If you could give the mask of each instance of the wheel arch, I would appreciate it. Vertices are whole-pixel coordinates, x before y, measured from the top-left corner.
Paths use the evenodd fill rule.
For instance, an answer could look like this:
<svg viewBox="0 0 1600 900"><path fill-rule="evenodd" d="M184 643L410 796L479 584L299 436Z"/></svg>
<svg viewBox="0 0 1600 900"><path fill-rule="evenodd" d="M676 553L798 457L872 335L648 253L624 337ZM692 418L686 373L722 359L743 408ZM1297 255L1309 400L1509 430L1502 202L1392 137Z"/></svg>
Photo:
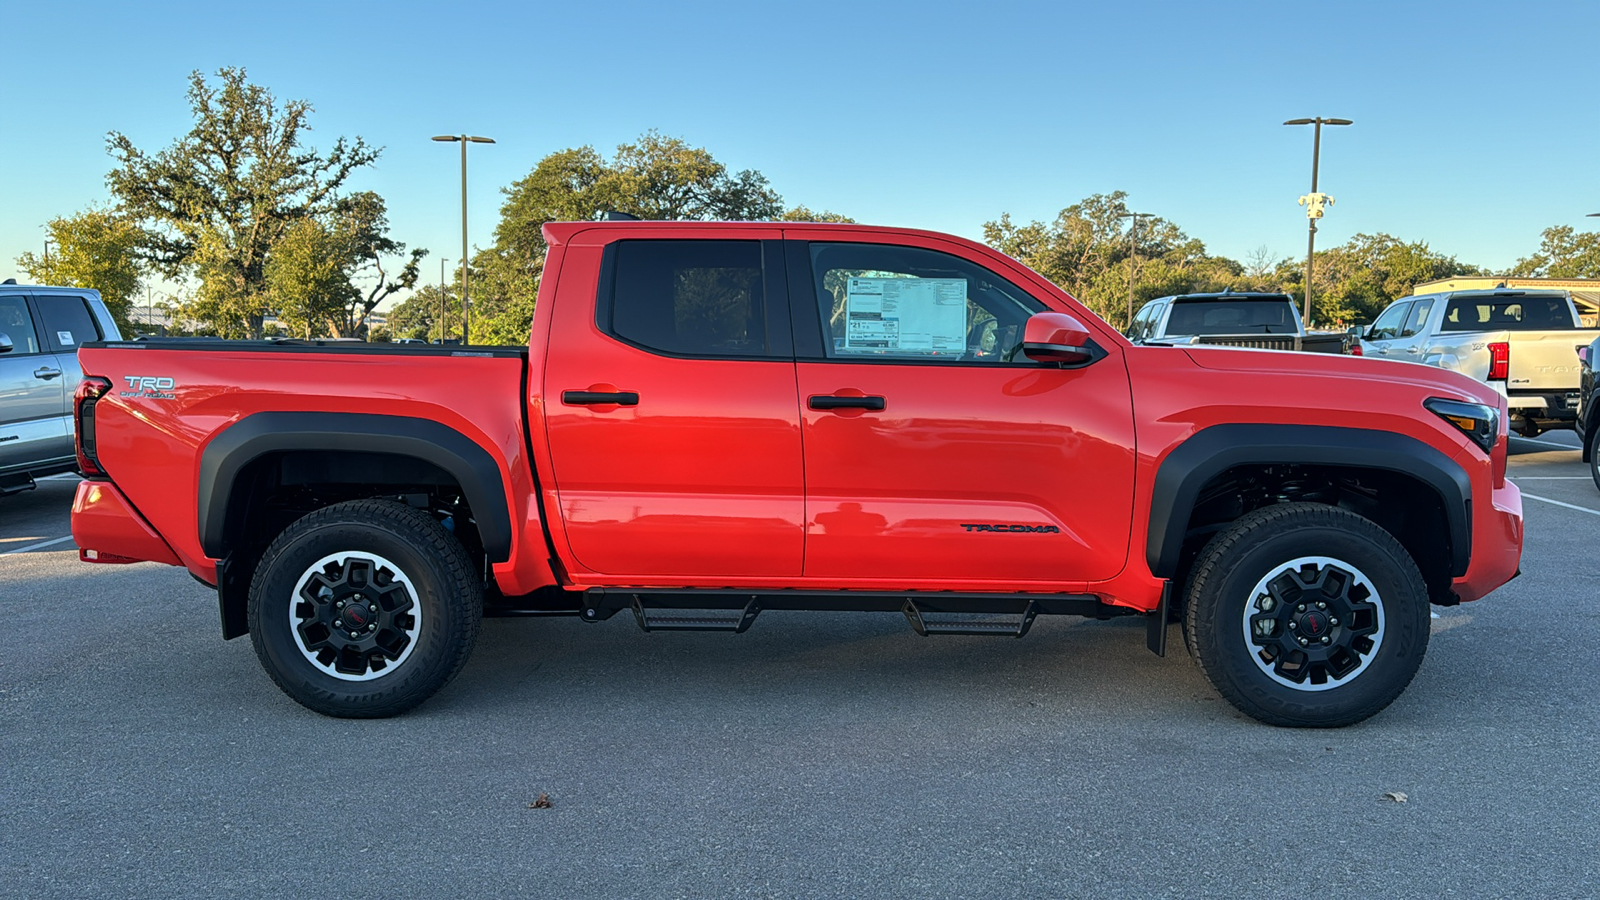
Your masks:
<svg viewBox="0 0 1600 900"><path fill-rule="evenodd" d="M202 451L198 487L198 528L202 550L213 559L227 557L246 498L239 496L241 477L253 462L277 453L316 452L376 454L417 460L449 475L460 488L471 509L483 547L491 562L503 562L511 557L512 529L506 489L498 464L488 450L455 429L433 420L380 414L315 412L262 412L245 417L216 435Z"/></svg>
<svg viewBox="0 0 1600 900"><path fill-rule="evenodd" d="M1448 533L1449 574L1457 578L1466 572L1471 554L1471 483L1465 471L1449 456L1416 438L1384 431L1334 426L1275 424L1223 424L1202 429L1174 448L1160 463L1153 485L1146 554L1152 574L1165 579L1178 575L1191 517L1207 484L1230 470L1251 465L1293 465L1388 472L1437 495Z"/></svg>

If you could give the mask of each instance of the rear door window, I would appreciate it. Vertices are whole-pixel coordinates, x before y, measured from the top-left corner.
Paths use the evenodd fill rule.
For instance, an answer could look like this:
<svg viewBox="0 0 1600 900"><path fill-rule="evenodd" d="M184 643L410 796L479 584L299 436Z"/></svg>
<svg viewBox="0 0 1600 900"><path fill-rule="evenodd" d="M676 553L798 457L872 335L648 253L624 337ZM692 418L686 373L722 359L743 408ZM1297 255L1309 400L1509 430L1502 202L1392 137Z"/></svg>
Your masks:
<svg viewBox="0 0 1600 900"><path fill-rule="evenodd" d="M1367 340L1388 340L1396 338L1399 334L1407 318L1408 313L1413 304L1412 301L1401 301L1392 305L1383 312L1374 323L1366 336Z"/></svg>
<svg viewBox="0 0 1600 900"><path fill-rule="evenodd" d="M75 353L82 343L99 340L101 336L83 298L75 296L35 296L35 302L39 310L45 331L44 338L50 349L59 352Z"/></svg>
<svg viewBox="0 0 1600 900"><path fill-rule="evenodd" d="M20 295L0 295L0 334L7 335L14 348L5 354L0 354L0 359L8 357L41 353L41 346L25 298Z"/></svg>
<svg viewBox="0 0 1600 900"><path fill-rule="evenodd" d="M1431 299L1416 301L1411 312L1407 317L1407 323L1401 333L1400 337L1408 337L1416 335L1424 329L1429 318L1434 301Z"/></svg>
<svg viewBox="0 0 1600 900"><path fill-rule="evenodd" d="M789 356L786 349L769 347L768 312L761 241L623 240L610 248L612 275L609 304L601 304L599 324L604 331L638 347L667 355L697 358Z"/></svg>

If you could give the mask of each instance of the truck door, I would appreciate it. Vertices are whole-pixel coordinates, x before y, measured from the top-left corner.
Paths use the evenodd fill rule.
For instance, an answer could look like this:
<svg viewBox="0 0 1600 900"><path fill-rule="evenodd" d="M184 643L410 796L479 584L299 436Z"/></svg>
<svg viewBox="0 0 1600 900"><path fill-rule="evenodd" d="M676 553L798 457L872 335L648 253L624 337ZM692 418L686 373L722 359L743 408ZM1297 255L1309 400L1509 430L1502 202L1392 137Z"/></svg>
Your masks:
<svg viewBox="0 0 1600 900"><path fill-rule="evenodd" d="M18 294L0 294L0 333L8 338L12 349L0 353L0 473L9 468L26 470L28 466L62 461L73 456L70 408L71 396L66 387L66 371L49 342L42 340L25 296Z"/></svg>
<svg viewBox="0 0 1600 900"><path fill-rule="evenodd" d="M1037 363L1020 356L1023 323L1046 305L993 270L956 254L956 246L930 238L922 245L795 241L788 246L807 483L806 576L886 582L885 587L961 584L996 587L1106 579L1123 569L1129 540L1135 459L1130 387L1119 343L1087 367L1071 369Z"/></svg>
<svg viewBox="0 0 1600 900"><path fill-rule="evenodd" d="M800 574L804 535L800 425L780 241L632 239L585 245L580 233L563 255L543 377L545 418L560 508L559 527L577 562L592 572L612 576L794 577ZM628 235L674 234L640 225Z"/></svg>
<svg viewBox="0 0 1600 900"><path fill-rule="evenodd" d="M1363 337L1363 353L1367 356L1390 359L1399 359L1404 357L1395 353L1392 347L1406 323L1408 314L1413 302L1408 299L1393 303L1379 315Z"/></svg>

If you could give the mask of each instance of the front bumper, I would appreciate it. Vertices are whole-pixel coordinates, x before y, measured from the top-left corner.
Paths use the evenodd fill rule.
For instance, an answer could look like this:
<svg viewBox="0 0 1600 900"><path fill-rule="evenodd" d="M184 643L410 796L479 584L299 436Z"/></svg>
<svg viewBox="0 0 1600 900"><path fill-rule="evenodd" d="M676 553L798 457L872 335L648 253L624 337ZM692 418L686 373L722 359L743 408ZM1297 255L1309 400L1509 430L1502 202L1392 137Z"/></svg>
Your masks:
<svg viewBox="0 0 1600 900"><path fill-rule="evenodd" d="M1493 489L1488 497L1475 496L1473 506L1473 547L1470 564L1465 575L1453 581L1452 589L1461 601L1472 601L1487 595L1513 578L1519 571L1524 534L1521 495L1516 485L1507 480L1502 487Z"/></svg>

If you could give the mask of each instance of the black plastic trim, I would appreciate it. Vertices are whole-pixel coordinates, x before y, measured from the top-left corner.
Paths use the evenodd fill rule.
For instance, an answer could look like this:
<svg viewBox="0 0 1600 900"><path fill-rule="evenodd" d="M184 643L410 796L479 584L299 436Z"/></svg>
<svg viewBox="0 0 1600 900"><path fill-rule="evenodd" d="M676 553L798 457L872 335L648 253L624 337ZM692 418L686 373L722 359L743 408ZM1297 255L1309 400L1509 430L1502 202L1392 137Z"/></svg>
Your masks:
<svg viewBox="0 0 1600 900"><path fill-rule="evenodd" d="M432 345L338 341L327 342L307 341L277 343L266 341L234 340L203 338L159 338L134 341L102 341L86 342L80 346L88 349L204 351L209 352L251 352L285 354L318 354L490 358L507 358L526 359L528 348L512 346Z"/></svg>
<svg viewBox="0 0 1600 900"><path fill-rule="evenodd" d="M209 557L222 559L232 548L227 546L227 512L237 476L246 465L265 454L280 451L308 451L365 452L414 457L438 466L458 481L471 509L483 545L491 562L502 562L510 558L512 530L505 485L494 457L484 448L453 428L428 419L374 414L317 412L264 412L248 416L218 434L202 451L198 490L198 522L202 548Z"/></svg>
<svg viewBox="0 0 1600 900"><path fill-rule="evenodd" d="M1308 464L1366 468L1396 472L1419 480L1438 494L1448 522L1451 553L1451 574L1457 578L1466 572L1471 556L1470 481L1465 471L1450 457L1417 439L1388 432L1332 426L1273 424L1225 424L1203 429L1172 450L1160 465L1153 485L1146 557L1152 574L1163 579L1175 577L1190 515L1201 489L1211 478L1233 467L1251 464Z"/></svg>

